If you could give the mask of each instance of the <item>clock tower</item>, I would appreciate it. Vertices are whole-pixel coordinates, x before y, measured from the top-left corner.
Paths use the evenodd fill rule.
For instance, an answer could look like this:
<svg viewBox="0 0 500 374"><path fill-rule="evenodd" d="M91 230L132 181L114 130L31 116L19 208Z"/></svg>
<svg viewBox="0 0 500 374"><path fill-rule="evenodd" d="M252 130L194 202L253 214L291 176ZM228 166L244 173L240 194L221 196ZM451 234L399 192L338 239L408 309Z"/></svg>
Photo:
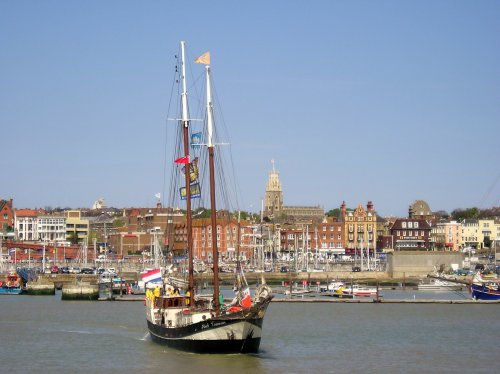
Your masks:
<svg viewBox="0 0 500 374"><path fill-rule="evenodd" d="M265 199L264 205L265 215L269 216L273 214L276 218L276 215L283 211L283 193L281 185L279 178L279 173L275 170L274 161L275 160L271 160L272 165L272 169L269 173L269 178L266 186Z"/></svg>

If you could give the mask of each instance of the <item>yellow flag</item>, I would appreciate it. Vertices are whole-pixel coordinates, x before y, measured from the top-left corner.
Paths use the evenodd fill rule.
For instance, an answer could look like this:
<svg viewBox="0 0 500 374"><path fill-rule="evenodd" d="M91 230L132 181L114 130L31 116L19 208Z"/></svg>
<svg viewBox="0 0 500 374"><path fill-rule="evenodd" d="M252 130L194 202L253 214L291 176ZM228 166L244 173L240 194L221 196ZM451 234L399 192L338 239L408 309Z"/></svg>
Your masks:
<svg viewBox="0 0 500 374"><path fill-rule="evenodd" d="M210 52L208 51L202 54L202 55L195 59L195 63L203 64L208 65L210 65Z"/></svg>

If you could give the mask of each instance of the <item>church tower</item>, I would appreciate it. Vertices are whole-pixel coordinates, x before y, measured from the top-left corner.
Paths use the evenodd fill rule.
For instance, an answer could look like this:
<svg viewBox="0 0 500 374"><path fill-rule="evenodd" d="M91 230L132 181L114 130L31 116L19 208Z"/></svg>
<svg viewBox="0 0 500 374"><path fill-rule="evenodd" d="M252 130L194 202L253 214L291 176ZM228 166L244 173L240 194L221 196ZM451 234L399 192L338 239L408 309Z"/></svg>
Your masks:
<svg viewBox="0 0 500 374"><path fill-rule="evenodd" d="M269 177L266 188L264 206L265 215L275 215L275 216L281 212L283 208L283 193L281 185L279 178L279 173L275 169L274 164L274 160L272 160L272 171L269 173Z"/></svg>

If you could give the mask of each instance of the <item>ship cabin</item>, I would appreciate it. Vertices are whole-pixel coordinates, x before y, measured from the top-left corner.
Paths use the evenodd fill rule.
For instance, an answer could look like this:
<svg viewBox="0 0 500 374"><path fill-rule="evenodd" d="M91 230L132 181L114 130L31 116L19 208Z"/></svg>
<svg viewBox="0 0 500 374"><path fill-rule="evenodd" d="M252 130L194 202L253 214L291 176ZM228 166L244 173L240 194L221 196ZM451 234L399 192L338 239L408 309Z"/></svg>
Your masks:
<svg viewBox="0 0 500 374"><path fill-rule="evenodd" d="M190 300L188 295L166 295L164 296L156 297L154 300L154 307L153 311L154 315L154 319L156 323L169 327L179 327L189 325L193 323L202 322L212 317L211 311L207 308L199 309L194 310L190 308Z"/></svg>

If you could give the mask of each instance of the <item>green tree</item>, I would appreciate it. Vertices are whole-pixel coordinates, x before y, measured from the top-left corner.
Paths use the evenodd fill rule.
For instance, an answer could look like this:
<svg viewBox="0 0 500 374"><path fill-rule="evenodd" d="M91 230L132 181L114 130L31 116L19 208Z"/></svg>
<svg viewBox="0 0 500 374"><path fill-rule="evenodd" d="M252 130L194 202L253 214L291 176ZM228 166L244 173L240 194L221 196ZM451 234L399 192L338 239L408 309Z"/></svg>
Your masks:
<svg viewBox="0 0 500 374"><path fill-rule="evenodd" d="M483 242L485 248L491 248L492 241L491 240L489 236L485 236Z"/></svg>
<svg viewBox="0 0 500 374"><path fill-rule="evenodd" d="M113 222L113 227L115 227L116 228L125 226L125 222L123 217L117 217L119 218L115 218Z"/></svg>
<svg viewBox="0 0 500 374"><path fill-rule="evenodd" d="M79 244L78 243L78 236L76 231L74 231L69 234L67 238L69 242L73 245Z"/></svg>
<svg viewBox="0 0 500 374"><path fill-rule="evenodd" d="M453 219L459 221L466 219L474 219L478 218L479 214L479 210L476 206L471 208L463 209L455 209L451 214Z"/></svg>
<svg viewBox="0 0 500 374"><path fill-rule="evenodd" d="M325 214L329 217L335 217L339 218L340 216L340 209L338 208L333 209L330 210Z"/></svg>

